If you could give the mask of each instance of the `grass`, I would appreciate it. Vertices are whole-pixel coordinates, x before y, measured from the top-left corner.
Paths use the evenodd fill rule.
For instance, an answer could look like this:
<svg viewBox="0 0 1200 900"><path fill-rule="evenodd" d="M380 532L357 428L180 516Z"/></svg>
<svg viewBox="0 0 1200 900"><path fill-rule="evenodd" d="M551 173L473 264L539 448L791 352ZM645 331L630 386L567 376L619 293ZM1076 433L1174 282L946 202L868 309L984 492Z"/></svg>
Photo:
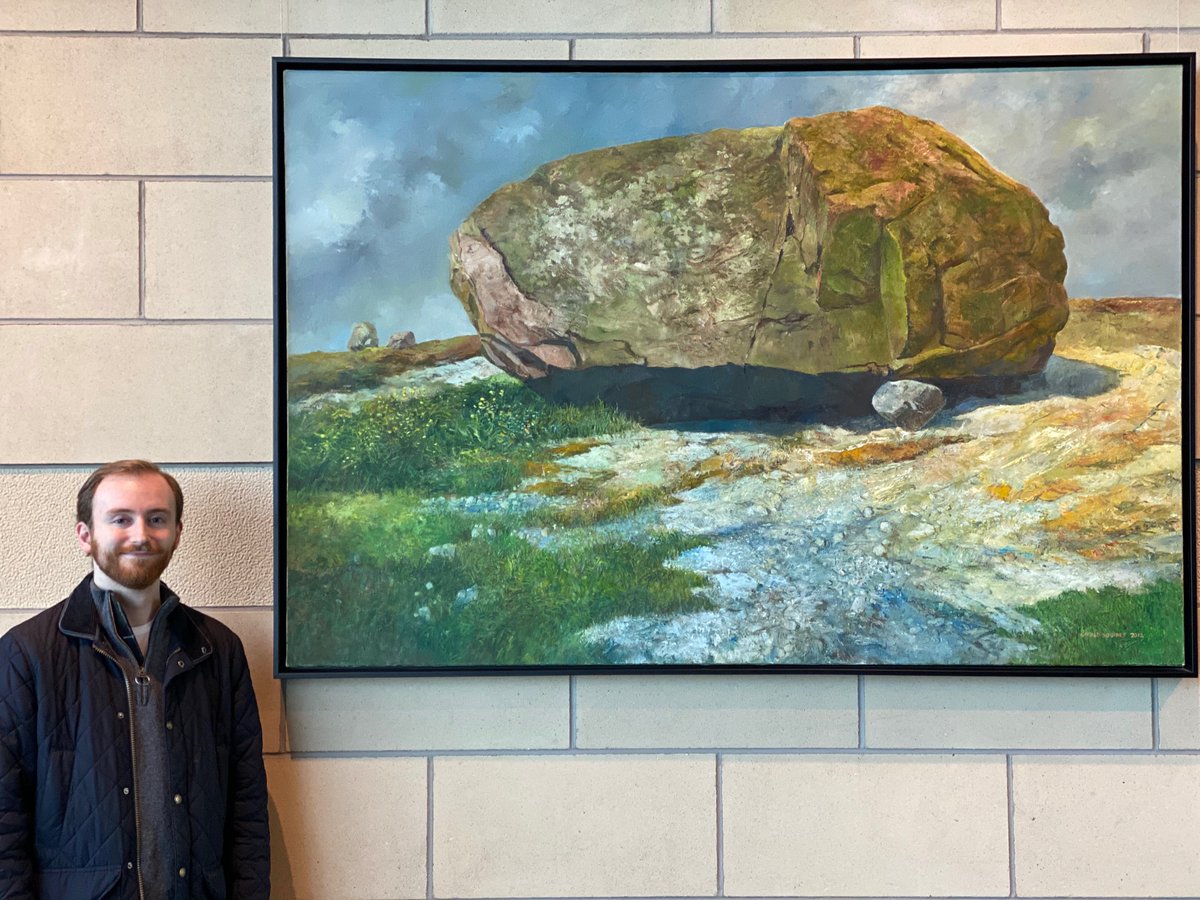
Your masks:
<svg viewBox="0 0 1200 900"><path fill-rule="evenodd" d="M636 426L631 420L598 402L585 407L555 406L509 376L497 376L461 386L451 386L433 394L406 393L374 397L356 410L329 406L289 415L289 482L314 490L355 491L421 490L427 494L449 493L465 496L514 488L537 464L554 462L552 447L563 442L624 431Z"/></svg>
<svg viewBox="0 0 1200 900"><path fill-rule="evenodd" d="M605 663L601 648L585 644L578 635L584 628L624 615L656 615L708 607L708 599L695 591L706 583L702 576L663 564L702 540L662 531L639 543L590 536L542 548L513 531L511 521L428 508L417 493L401 491L381 495L291 494L288 513L288 664L354 667Z"/></svg>
<svg viewBox="0 0 1200 900"><path fill-rule="evenodd" d="M1163 580L1153 583L1138 591L1130 592L1114 587L1083 591L1070 591L1053 598L1021 608L1021 612L1037 620L1041 627L1037 632L1009 635L1030 647L1029 655L1017 661L1024 664L1086 666L1160 666L1181 665L1184 661L1183 630L1180 626L1184 605L1182 586L1177 582Z"/></svg>

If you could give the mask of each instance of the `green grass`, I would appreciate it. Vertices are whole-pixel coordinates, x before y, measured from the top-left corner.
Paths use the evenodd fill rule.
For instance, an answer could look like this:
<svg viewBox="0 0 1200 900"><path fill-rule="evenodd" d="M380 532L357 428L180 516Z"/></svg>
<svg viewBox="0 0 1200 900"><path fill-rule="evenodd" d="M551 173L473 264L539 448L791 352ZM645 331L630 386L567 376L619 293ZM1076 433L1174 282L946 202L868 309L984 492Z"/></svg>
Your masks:
<svg viewBox="0 0 1200 900"><path fill-rule="evenodd" d="M1181 665L1184 661L1183 630L1181 626L1184 604L1182 585L1171 581L1158 581L1134 593L1114 587L1084 591L1070 591L1053 598L1021 608L1021 612L1037 620L1041 626L1040 631L1010 635L1031 648L1028 655L1016 662L1030 664L1086 666L1164 666Z"/></svg>
<svg viewBox="0 0 1200 900"><path fill-rule="evenodd" d="M550 548L537 547L499 519L426 508L412 491L378 495L291 494L288 513L288 661L289 665L353 667L604 663L601 649L581 642L579 631L623 615L651 615L706 608L709 600L693 591L706 583L702 576L663 564L702 540L662 531L641 544L586 535ZM453 543L453 554L428 552Z"/></svg>
<svg viewBox="0 0 1200 900"><path fill-rule="evenodd" d="M352 491L385 491L415 489L430 494L474 494L511 489L523 479L531 462L552 460L551 447L566 440L620 432L636 426L631 420L598 402L584 407L554 406L513 378L498 376L428 394L385 395L369 400L356 410L329 406L289 415L288 483L315 490Z"/></svg>

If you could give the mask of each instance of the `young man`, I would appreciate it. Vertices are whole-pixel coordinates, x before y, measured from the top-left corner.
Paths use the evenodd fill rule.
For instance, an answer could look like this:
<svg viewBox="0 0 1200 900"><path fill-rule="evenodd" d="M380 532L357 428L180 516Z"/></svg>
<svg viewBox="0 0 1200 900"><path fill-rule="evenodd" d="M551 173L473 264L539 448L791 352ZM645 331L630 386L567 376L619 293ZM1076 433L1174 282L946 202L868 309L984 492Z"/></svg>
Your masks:
<svg viewBox="0 0 1200 900"><path fill-rule="evenodd" d="M94 568L66 600L10 630L0 641L0 898L175 900L215 898L268 900L270 864L266 789L258 712L242 644L227 627L185 605L159 580L182 536L183 495L175 479L149 462L125 459L99 468L88 479L78 493L76 535Z"/></svg>

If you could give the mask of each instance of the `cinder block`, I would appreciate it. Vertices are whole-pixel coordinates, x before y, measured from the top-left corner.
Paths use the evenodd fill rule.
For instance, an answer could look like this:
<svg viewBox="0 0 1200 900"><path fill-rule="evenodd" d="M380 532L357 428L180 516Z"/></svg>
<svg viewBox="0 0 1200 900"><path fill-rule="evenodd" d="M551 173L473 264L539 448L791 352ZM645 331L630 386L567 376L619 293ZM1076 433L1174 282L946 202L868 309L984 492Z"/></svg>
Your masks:
<svg viewBox="0 0 1200 900"><path fill-rule="evenodd" d="M271 183L151 182L145 188L145 315L150 318L271 318L273 310L273 196Z"/></svg>
<svg viewBox="0 0 1200 900"><path fill-rule="evenodd" d="M92 463L115 458L145 457L166 462L264 462L272 459L272 345L270 324L227 324L169 325L0 325L0 383L6 387L0 393L0 464Z"/></svg>
<svg viewBox="0 0 1200 900"><path fill-rule="evenodd" d="M1013 768L1016 890L1019 896L1066 896L1147 897L1194 896L1200 881L1200 854L1195 853L1195 836L1200 826L1200 756L1087 757L1016 757Z"/></svg>
<svg viewBox="0 0 1200 900"><path fill-rule="evenodd" d="M605 34L628 33L705 32L710 30L709 0L611 0L605 3L581 3L576 0L511 0L505 3L480 3L469 0L432 0L430 27L432 33L466 34L471 33L600 33Z"/></svg>
<svg viewBox="0 0 1200 900"><path fill-rule="evenodd" d="M881 3L876 0L843 0L837 3L797 3L792 0L715 0L715 24L717 32L860 32L962 30L993 30L996 24L996 7L993 0L917 0L905 3Z"/></svg>
<svg viewBox="0 0 1200 900"><path fill-rule="evenodd" d="M860 39L860 57L930 57L1079 54L1092 53L1140 53L1142 49L1142 32L1099 32L1095 33L1012 33L945 35L867 35Z"/></svg>
<svg viewBox="0 0 1200 900"><path fill-rule="evenodd" d="M296 900L360 900L364 898L426 898L426 759L418 758L350 759L294 759L287 757L266 758L272 832L272 896Z"/></svg>
<svg viewBox="0 0 1200 900"><path fill-rule="evenodd" d="M204 467L165 465L180 482L185 498L183 539L165 578L186 602L199 606L270 606L273 594L273 521L272 476L270 466ZM95 465L66 468L0 468L0 543L11 560L36 560L36 565L9 565L1 607L45 608L66 597L91 566L73 536L76 493ZM115 454L100 460L123 458Z"/></svg>
<svg viewBox="0 0 1200 900"><path fill-rule="evenodd" d="M1046 749L1117 748L1152 748L1152 710L1150 683L1145 679L902 678L868 676L865 682L864 715L868 748L930 748L981 749L1042 748Z"/></svg>
<svg viewBox="0 0 1200 900"><path fill-rule="evenodd" d="M277 0L144 0L143 23L147 31L215 33L320 34L422 34L425 29L425 0L354 0L350 2L331 2L327 0L289 0L282 4Z"/></svg>
<svg viewBox="0 0 1200 900"><path fill-rule="evenodd" d="M1186 0L1103 0L1097 3L1090 0L1070 0L1049 4L1035 0L1005 0L1001 5L1001 28L1014 29L1162 27L1200 27L1200 5Z"/></svg>
<svg viewBox="0 0 1200 900"><path fill-rule="evenodd" d="M546 757L440 758L434 762L433 895L439 897L576 897L713 895L716 888L715 762L712 757L575 756L570 758Z"/></svg>
<svg viewBox="0 0 1200 900"><path fill-rule="evenodd" d="M1002 756L837 756L727 756L723 765L723 815L725 890L729 896L1008 896L1006 764Z"/></svg>
<svg viewBox="0 0 1200 900"><path fill-rule="evenodd" d="M1160 747L1166 750L1200 750L1200 681L1194 678L1173 679L1160 677L1158 684Z"/></svg>
<svg viewBox="0 0 1200 900"><path fill-rule="evenodd" d="M479 60L567 60L569 56L569 42L560 40L459 40L453 39L431 40L413 40L363 39L349 40L296 38L289 42L290 57L339 58L353 58Z"/></svg>
<svg viewBox="0 0 1200 900"><path fill-rule="evenodd" d="M104 174L269 175L271 171L271 117L270 58L280 52L280 40L11 36L0 37L0 109L4 109L4 127L0 132L0 170L17 174Z"/></svg>
<svg viewBox="0 0 1200 900"><path fill-rule="evenodd" d="M138 310L138 187L134 182L89 181L0 181L0 318L94 318L137 316Z"/></svg>
<svg viewBox="0 0 1200 900"><path fill-rule="evenodd" d="M858 739L857 679L850 677L748 675L636 676L579 676L576 689L577 746L584 748L680 748L703 747L770 748L803 747L855 747Z"/></svg>
<svg viewBox="0 0 1200 900"><path fill-rule="evenodd" d="M795 60L825 58L853 58L853 37L842 37L815 38L766 37L762 38L686 38L606 39L582 39L576 42L575 58L581 60L667 60L784 59Z"/></svg>
<svg viewBox="0 0 1200 900"><path fill-rule="evenodd" d="M281 686L279 681L273 677L274 617L272 608L248 609L235 609L208 607L201 610L229 626L241 639L248 659L262 726L264 754L278 753L284 750Z"/></svg>
<svg viewBox="0 0 1200 900"><path fill-rule="evenodd" d="M1167 52L1187 52L1200 53L1200 33L1180 33L1173 31L1163 33L1150 33L1149 50L1154 53ZM1197 136L1200 141L1200 91L1196 91L1197 108ZM1200 232L1198 232L1198 241L1200 241Z"/></svg>
<svg viewBox="0 0 1200 900"><path fill-rule="evenodd" d="M137 23L137 0L34 0L5 0L0 6L0 30L91 31L133 31Z"/></svg>
<svg viewBox="0 0 1200 900"><path fill-rule="evenodd" d="M568 746L569 689L566 677L344 679L290 680L286 686L289 747L293 752L467 749L560 749Z"/></svg>

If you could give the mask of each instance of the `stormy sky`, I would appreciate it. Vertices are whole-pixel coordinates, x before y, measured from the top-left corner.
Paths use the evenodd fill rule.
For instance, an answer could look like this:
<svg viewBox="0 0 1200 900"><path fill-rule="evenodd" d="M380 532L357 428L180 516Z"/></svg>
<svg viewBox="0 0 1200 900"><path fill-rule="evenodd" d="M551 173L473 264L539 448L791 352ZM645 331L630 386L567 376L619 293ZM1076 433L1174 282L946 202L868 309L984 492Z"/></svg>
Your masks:
<svg viewBox="0 0 1200 900"><path fill-rule="evenodd" d="M523 179L544 162L597 147L709 130L781 124L789 118L881 104L936 121L968 142L1000 170L1027 185L1040 197L1066 239L1070 296L1180 296L1181 201L1180 112L1182 97L1177 67L1134 67L973 72L718 74L348 72L291 70L285 73L285 162L288 353L343 349L354 321L374 321L383 343L392 332L412 330L419 341L471 332L472 328L449 286L448 237L479 203L504 183Z"/></svg>

